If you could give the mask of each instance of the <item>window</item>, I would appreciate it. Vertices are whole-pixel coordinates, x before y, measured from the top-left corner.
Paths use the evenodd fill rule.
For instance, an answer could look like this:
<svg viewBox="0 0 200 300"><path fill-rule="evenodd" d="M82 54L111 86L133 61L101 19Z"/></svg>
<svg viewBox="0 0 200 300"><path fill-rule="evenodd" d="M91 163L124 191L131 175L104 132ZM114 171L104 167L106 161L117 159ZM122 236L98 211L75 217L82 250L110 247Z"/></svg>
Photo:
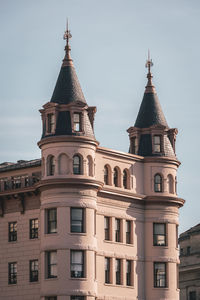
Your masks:
<svg viewBox="0 0 200 300"><path fill-rule="evenodd" d="M71 232L78 233L80 233L84 232L84 209L82 208L71 208Z"/></svg>
<svg viewBox="0 0 200 300"><path fill-rule="evenodd" d="M84 300L85 297L83 296L72 296L71 295L70 300Z"/></svg>
<svg viewBox="0 0 200 300"><path fill-rule="evenodd" d="M108 166L104 166L104 184L108 185L109 183L109 176L108 178L109 175Z"/></svg>
<svg viewBox="0 0 200 300"><path fill-rule="evenodd" d="M106 257L105 260L105 283L111 283L110 276L110 258Z"/></svg>
<svg viewBox="0 0 200 300"><path fill-rule="evenodd" d="M8 275L9 275L8 279L8 283L11 284L16 284L17 282L17 264L16 262L12 262L8 264Z"/></svg>
<svg viewBox="0 0 200 300"><path fill-rule="evenodd" d="M84 251L72 250L71 251L71 277L74 278L83 278L84 276Z"/></svg>
<svg viewBox="0 0 200 300"><path fill-rule="evenodd" d="M54 129L54 127L55 119L54 114L48 114L47 117L47 129L48 133L53 133Z"/></svg>
<svg viewBox="0 0 200 300"><path fill-rule="evenodd" d="M49 297L45 297L45 300L57 300L57 296L51 296Z"/></svg>
<svg viewBox="0 0 200 300"><path fill-rule="evenodd" d="M47 254L47 278L56 278L57 276L57 251L48 251Z"/></svg>
<svg viewBox="0 0 200 300"><path fill-rule="evenodd" d="M156 246L166 246L166 224L164 223L154 223L153 226L153 245Z"/></svg>
<svg viewBox="0 0 200 300"><path fill-rule="evenodd" d="M126 244L131 244L131 221L127 220L129 221L126 221Z"/></svg>
<svg viewBox="0 0 200 300"><path fill-rule="evenodd" d="M121 260L120 259L116 259L115 261L115 265L116 279L116 284L119 285L121 284Z"/></svg>
<svg viewBox="0 0 200 300"><path fill-rule="evenodd" d="M189 294L189 300L197 300L196 293L196 291L190 291Z"/></svg>
<svg viewBox="0 0 200 300"><path fill-rule="evenodd" d="M33 239L38 238L38 219L31 219L30 222L30 239Z"/></svg>
<svg viewBox="0 0 200 300"><path fill-rule="evenodd" d="M52 208L47 210L47 232L48 234L52 233L56 233L57 231L57 210L56 208Z"/></svg>
<svg viewBox="0 0 200 300"><path fill-rule="evenodd" d="M38 260L30 260L30 282L37 282L38 280Z"/></svg>
<svg viewBox="0 0 200 300"><path fill-rule="evenodd" d="M130 260L126 260L126 284L127 286L131 286L132 284L132 261Z"/></svg>
<svg viewBox="0 0 200 300"><path fill-rule="evenodd" d="M160 262L155 262L154 265L154 287L159 288L165 288L166 286L166 263Z"/></svg>
<svg viewBox="0 0 200 300"><path fill-rule="evenodd" d="M153 138L154 144L154 152L159 153L161 152L161 136L157 135L156 134Z"/></svg>
<svg viewBox="0 0 200 300"><path fill-rule="evenodd" d="M17 222L10 222L9 225L9 242L17 241Z"/></svg>
<svg viewBox="0 0 200 300"><path fill-rule="evenodd" d="M162 178L160 174L156 174L154 177L154 191L157 192L162 192Z"/></svg>
<svg viewBox="0 0 200 300"><path fill-rule="evenodd" d="M119 185L119 174L117 173L119 173L117 168L115 166L114 171L113 178L114 186L118 187Z"/></svg>
<svg viewBox="0 0 200 300"><path fill-rule="evenodd" d="M121 221L120 223L121 220L119 219L115 219L115 242L121 242L121 225L120 227L121 223L120 225Z"/></svg>
<svg viewBox="0 0 200 300"><path fill-rule="evenodd" d="M127 170L124 170L123 173L123 185L124 189L128 189L128 179Z"/></svg>
<svg viewBox="0 0 200 300"><path fill-rule="evenodd" d="M48 171L47 175L49 176L53 176L55 171L55 160L54 156L49 156L47 159L47 173Z"/></svg>
<svg viewBox="0 0 200 300"><path fill-rule="evenodd" d="M81 159L79 155L75 155L73 158L73 174L77 174L75 175L81 174Z"/></svg>
<svg viewBox="0 0 200 300"><path fill-rule="evenodd" d="M80 132L81 130L81 114L79 113L74 113L73 117L74 127L74 131L76 132Z"/></svg>
<svg viewBox="0 0 200 300"><path fill-rule="evenodd" d="M110 218L108 217L104 217L104 239L106 240L110 240Z"/></svg>
<svg viewBox="0 0 200 300"><path fill-rule="evenodd" d="M184 249L182 248L180 248L180 256L183 256L184 252Z"/></svg>
<svg viewBox="0 0 200 300"><path fill-rule="evenodd" d="M131 152L132 154L136 154L136 137L132 137L131 140L131 146L132 150L131 148L132 151Z"/></svg>
<svg viewBox="0 0 200 300"><path fill-rule="evenodd" d="M16 189L21 187L21 177L19 176L15 176L17 177L12 177L11 179L12 185L12 189Z"/></svg>
<svg viewBox="0 0 200 300"><path fill-rule="evenodd" d="M187 246L187 255L190 255L191 253L191 247L189 246Z"/></svg>

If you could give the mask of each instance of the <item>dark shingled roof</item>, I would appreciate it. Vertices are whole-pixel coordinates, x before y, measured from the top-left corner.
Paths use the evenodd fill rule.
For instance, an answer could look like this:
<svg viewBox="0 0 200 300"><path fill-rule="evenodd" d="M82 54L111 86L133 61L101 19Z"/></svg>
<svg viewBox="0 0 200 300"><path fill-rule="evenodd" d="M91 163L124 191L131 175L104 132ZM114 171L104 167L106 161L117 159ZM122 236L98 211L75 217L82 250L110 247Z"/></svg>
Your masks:
<svg viewBox="0 0 200 300"><path fill-rule="evenodd" d="M147 128L153 125L162 125L168 127L168 125L162 110L157 94L153 93L145 93L141 104L137 118L134 126L140 128Z"/></svg>
<svg viewBox="0 0 200 300"><path fill-rule="evenodd" d="M68 104L72 102L78 101L82 102L86 104L86 103L80 84L73 65L69 65L71 66L62 66L60 71L54 91L51 100L51 102L62 104Z"/></svg>

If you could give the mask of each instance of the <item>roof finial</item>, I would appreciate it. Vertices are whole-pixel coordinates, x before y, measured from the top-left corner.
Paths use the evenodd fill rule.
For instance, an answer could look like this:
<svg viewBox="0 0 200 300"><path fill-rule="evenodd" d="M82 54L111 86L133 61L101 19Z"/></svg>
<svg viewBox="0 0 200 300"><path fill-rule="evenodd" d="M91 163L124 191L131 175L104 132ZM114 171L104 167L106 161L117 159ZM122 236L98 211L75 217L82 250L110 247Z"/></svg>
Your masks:
<svg viewBox="0 0 200 300"><path fill-rule="evenodd" d="M151 68L153 65L152 59L150 57L150 51L148 48L148 58L146 62L145 67L149 69L148 70L147 76L148 80L146 88L145 93L154 93L156 92L152 82L152 77L153 77L151 72Z"/></svg>
<svg viewBox="0 0 200 300"><path fill-rule="evenodd" d="M68 18L67 19L66 30L64 34L63 39L66 40L65 53L66 51L65 57L63 61L63 66L71 66L73 65L72 60L70 54L71 48L69 44L69 40L72 36L72 35L69 29L69 25Z"/></svg>

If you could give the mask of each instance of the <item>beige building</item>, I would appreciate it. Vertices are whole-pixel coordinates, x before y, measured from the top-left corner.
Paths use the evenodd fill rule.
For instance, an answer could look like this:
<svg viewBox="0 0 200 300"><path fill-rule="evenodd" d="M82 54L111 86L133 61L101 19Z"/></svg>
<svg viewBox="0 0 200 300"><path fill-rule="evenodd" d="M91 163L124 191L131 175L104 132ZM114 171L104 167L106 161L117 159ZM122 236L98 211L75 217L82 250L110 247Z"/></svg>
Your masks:
<svg viewBox="0 0 200 300"><path fill-rule="evenodd" d="M180 261L179 272L180 294L180 300L200 300L200 223L181 234L179 238L180 250Z"/></svg>
<svg viewBox="0 0 200 300"><path fill-rule="evenodd" d="M177 129L170 129L163 114L152 80L151 67L153 62L148 58L146 66L148 67L147 84L141 106L134 126L128 129L130 144L130 151L126 153L101 147L95 138L93 126L96 107L88 106L81 89L70 54L69 39L71 35L68 29L63 36L66 40L65 55L55 88L50 102L46 103L41 110L43 129L42 136L38 144L41 150L41 159L11 163L2 163L0 167L1 190L0 195L0 258L0 299L31 300L96 300L118 300L179 300L179 292L177 281L179 259L178 240L179 209L185 201L178 197L176 191L176 173L180 162L176 159L175 144Z"/></svg>

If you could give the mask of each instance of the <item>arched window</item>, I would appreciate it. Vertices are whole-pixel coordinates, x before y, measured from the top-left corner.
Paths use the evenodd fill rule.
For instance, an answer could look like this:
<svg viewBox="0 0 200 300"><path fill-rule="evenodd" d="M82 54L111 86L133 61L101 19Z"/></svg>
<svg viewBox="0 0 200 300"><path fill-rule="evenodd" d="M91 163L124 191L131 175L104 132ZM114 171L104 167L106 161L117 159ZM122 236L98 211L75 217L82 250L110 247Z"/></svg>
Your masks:
<svg viewBox="0 0 200 300"><path fill-rule="evenodd" d="M47 160L47 175L50 176L54 175L55 169L55 160L54 155L53 157L52 155L48 157Z"/></svg>
<svg viewBox="0 0 200 300"><path fill-rule="evenodd" d="M160 174L156 174L154 177L154 191L157 192L162 192L162 178Z"/></svg>
<svg viewBox="0 0 200 300"><path fill-rule="evenodd" d="M174 182L173 177L170 173L167 177L168 188L168 192L170 193L174 193Z"/></svg>
<svg viewBox="0 0 200 300"><path fill-rule="evenodd" d="M113 178L114 186L118 187L119 185L119 172L117 168L115 166L114 171Z"/></svg>
<svg viewBox="0 0 200 300"><path fill-rule="evenodd" d="M128 187L128 177L127 170L124 170L123 173L123 186L126 190Z"/></svg>
<svg viewBox="0 0 200 300"><path fill-rule="evenodd" d="M87 156L87 169L88 167L87 174L89 176L93 176L93 160L91 156Z"/></svg>
<svg viewBox="0 0 200 300"><path fill-rule="evenodd" d="M108 166L104 166L104 184L108 185L109 183L109 175Z"/></svg>
<svg viewBox="0 0 200 300"><path fill-rule="evenodd" d="M73 174L81 174L81 159L79 155L74 155L73 160Z"/></svg>

